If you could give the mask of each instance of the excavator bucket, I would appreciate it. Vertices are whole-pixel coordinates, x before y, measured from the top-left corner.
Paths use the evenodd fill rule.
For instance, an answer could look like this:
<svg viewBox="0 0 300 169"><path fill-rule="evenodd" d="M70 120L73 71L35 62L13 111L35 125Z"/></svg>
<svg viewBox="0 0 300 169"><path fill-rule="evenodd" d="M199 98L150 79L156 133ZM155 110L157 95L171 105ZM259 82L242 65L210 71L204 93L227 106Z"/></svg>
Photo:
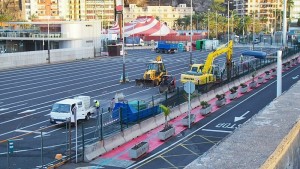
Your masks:
<svg viewBox="0 0 300 169"><path fill-rule="evenodd" d="M155 85L154 81L150 79L136 79L136 86L147 87L154 87Z"/></svg>

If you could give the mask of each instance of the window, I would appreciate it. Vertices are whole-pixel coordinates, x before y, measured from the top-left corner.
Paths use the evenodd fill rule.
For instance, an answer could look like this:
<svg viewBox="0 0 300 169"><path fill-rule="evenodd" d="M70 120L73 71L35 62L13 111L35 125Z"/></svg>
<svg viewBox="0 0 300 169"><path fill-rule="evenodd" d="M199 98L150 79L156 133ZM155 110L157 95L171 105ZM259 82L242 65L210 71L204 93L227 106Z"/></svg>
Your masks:
<svg viewBox="0 0 300 169"><path fill-rule="evenodd" d="M70 111L70 105L66 104L54 104L52 107L52 111L51 109L52 112L63 113L69 113Z"/></svg>
<svg viewBox="0 0 300 169"><path fill-rule="evenodd" d="M82 106L82 102L78 102L77 105L78 103L78 108L81 108Z"/></svg>

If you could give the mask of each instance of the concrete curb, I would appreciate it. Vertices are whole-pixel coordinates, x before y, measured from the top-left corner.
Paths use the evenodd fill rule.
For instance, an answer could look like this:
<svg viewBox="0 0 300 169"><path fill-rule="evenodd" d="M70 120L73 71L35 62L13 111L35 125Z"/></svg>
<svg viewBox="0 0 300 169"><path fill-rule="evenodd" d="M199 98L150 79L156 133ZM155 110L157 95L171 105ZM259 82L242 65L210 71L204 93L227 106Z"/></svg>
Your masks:
<svg viewBox="0 0 300 169"><path fill-rule="evenodd" d="M140 129L140 125L138 124L133 125L132 127L128 128L123 131L123 136L126 142L128 142L142 134L142 131Z"/></svg>
<svg viewBox="0 0 300 169"><path fill-rule="evenodd" d="M84 161L87 162L88 162L101 155L102 154L106 153L107 152L104 148L103 143L103 141L98 141L98 142L85 146L84 157Z"/></svg>
<svg viewBox="0 0 300 169"><path fill-rule="evenodd" d="M140 128L142 133L145 133L157 127L155 120L155 117L151 117L151 118L145 120L141 122L140 123Z"/></svg>
<svg viewBox="0 0 300 169"><path fill-rule="evenodd" d="M121 133L118 133L114 135L113 135L110 137L106 138L103 140L104 144L104 147L107 152L108 152L121 145L125 143L125 139L123 137L123 132L119 132Z"/></svg>
<svg viewBox="0 0 300 169"><path fill-rule="evenodd" d="M163 124L164 124L165 120L165 118L163 114L159 114L155 116L155 122L157 126L159 126Z"/></svg>

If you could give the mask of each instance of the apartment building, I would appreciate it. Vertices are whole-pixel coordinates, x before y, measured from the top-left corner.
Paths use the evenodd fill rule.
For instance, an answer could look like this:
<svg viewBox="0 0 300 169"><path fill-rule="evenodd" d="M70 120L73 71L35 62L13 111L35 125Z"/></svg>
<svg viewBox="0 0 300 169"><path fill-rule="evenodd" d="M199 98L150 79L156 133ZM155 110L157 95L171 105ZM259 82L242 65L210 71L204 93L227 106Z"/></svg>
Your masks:
<svg viewBox="0 0 300 169"><path fill-rule="evenodd" d="M125 7L124 10L124 20L125 22L129 22L136 19L139 16L153 16L165 23L170 27L173 28L175 27L176 19L181 18L182 18L187 15L191 15L191 8L186 6L186 4L180 4L176 7L168 6L155 6L139 7L135 4L129 4L129 7ZM196 12L192 11L193 15Z"/></svg>
<svg viewBox="0 0 300 169"><path fill-rule="evenodd" d="M86 0L86 6L85 4L86 10L86 20L102 20L103 18L103 23L105 27L107 26L115 20L114 9L114 0L104 0L100 1L96 0Z"/></svg>
<svg viewBox="0 0 300 169"><path fill-rule="evenodd" d="M280 30L278 20L276 20L277 17L282 9L282 2L279 0L235 0L234 7L235 5L235 11L236 11L238 15L242 16L246 15L251 16L257 20L259 18L264 20L263 23L264 21L265 30L267 30L270 32L272 32L276 30Z"/></svg>
<svg viewBox="0 0 300 169"><path fill-rule="evenodd" d="M99 20L103 19L105 23L112 23L114 20L114 0L56 0L25 0L25 5L26 9L25 20L40 21L50 20L71 21Z"/></svg>
<svg viewBox="0 0 300 169"><path fill-rule="evenodd" d="M291 15L290 13L291 22L293 23L297 23L297 22L300 17L300 0L292 0L294 1L294 5L291 9Z"/></svg>

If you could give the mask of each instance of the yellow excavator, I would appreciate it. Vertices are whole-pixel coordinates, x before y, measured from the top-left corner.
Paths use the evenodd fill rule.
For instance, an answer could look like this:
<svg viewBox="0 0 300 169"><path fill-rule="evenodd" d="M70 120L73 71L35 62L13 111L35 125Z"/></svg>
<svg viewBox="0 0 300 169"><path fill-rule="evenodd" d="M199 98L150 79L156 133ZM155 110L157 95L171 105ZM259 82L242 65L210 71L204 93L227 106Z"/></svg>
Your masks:
<svg viewBox="0 0 300 169"><path fill-rule="evenodd" d="M232 39L231 41L230 41L226 44L222 45L215 50L210 53L209 54L206 60L205 64L193 64L191 67L190 71L181 74L181 82L183 83L187 83L185 82L190 81L199 86L205 85L209 88L221 80L221 72L223 72L218 65L214 65L213 63L214 59L225 53L227 53L226 59L227 75L227 79L230 79L232 64L233 43Z"/></svg>
<svg viewBox="0 0 300 169"><path fill-rule="evenodd" d="M157 86L161 83L163 75L167 75L167 72L161 56L157 56L156 59L147 63L147 69L144 74L142 78L140 79L136 79L136 86L151 87Z"/></svg>

